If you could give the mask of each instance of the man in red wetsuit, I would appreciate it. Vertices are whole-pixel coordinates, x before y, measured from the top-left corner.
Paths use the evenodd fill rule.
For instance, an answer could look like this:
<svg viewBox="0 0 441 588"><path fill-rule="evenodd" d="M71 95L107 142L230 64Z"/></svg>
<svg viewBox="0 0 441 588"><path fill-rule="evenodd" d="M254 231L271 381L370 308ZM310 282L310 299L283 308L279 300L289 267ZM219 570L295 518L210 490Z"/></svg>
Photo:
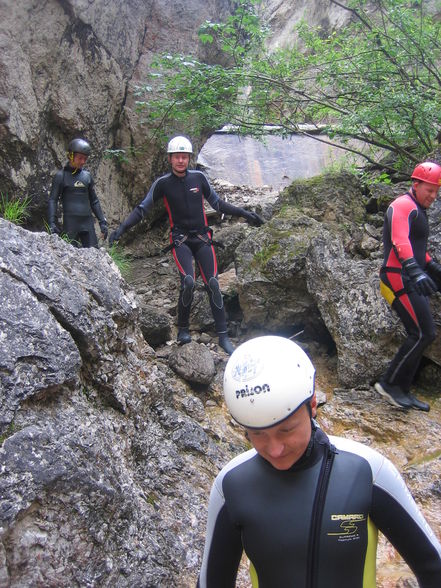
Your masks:
<svg viewBox="0 0 441 588"><path fill-rule="evenodd" d="M441 287L441 265L432 259L427 250L429 227L426 211L434 202L438 194L441 183L441 165L427 161L416 166L411 177L413 181L412 186L407 193L396 198L387 209L383 230L384 260L380 273L380 287L382 295L397 313L407 331L407 337L392 360L385 374L375 385L375 389L392 404L398 407L430 411L430 405L419 400L409 391L424 351L435 338L435 326L428 298Z"/></svg>

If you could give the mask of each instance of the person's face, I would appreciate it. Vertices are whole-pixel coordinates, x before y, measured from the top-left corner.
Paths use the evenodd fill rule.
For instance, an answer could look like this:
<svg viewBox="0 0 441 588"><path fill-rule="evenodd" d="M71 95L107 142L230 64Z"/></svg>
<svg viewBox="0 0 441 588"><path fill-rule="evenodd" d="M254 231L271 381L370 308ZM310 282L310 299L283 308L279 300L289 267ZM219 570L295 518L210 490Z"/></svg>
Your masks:
<svg viewBox="0 0 441 588"><path fill-rule="evenodd" d="M188 167L190 159L190 154L186 153L173 153L169 155L169 160L173 173L178 176L184 176Z"/></svg>
<svg viewBox="0 0 441 588"><path fill-rule="evenodd" d="M439 190L439 186L425 182L420 181L418 182L414 182L413 187L414 194L417 201L421 206L425 208L429 208L433 203L437 197Z"/></svg>
<svg viewBox="0 0 441 588"><path fill-rule="evenodd" d="M72 167L76 169L81 169L85 164L88 158L88 156L80 153L74 153L71 162Z"/></svg>
<svg viewBox="0 0 441 588"><path fill-rule="evenodd" d="M250 441L258 453L272 465L275 469L282 470L286 470L299 460L307 448L311 435L311 419L307 406L304 405L287 419L280 424L266 429L246 429L248 437ZM315 395L311 401L312 413L314 417L316 413L316 402Z"/></svg>

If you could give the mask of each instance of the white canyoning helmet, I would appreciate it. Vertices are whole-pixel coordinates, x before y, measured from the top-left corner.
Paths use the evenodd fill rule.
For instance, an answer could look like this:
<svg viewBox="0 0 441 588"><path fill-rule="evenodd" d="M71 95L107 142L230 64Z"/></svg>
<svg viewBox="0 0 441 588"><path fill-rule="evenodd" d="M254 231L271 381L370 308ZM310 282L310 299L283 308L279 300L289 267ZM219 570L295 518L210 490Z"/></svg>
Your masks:
<svg viewBox="0 0 441 588"><path fill-rule="evenodd" d="M250 428L267 428L275 425L286 419L314 396L315 369L308 357L301 347L289 339L277 336L262 336L250 340L240 345L232 354L226 366L224 376L224 393L225 401L232 417L241 425Z"/></svg>
<svg viewBox="0 0 441 588"><path fill-rule="evenodd" d="M187 138L183 136L176 136L169 141L167 149L167 154L176 153L187 153L192 154L193 150L191 142Z"/></svg>

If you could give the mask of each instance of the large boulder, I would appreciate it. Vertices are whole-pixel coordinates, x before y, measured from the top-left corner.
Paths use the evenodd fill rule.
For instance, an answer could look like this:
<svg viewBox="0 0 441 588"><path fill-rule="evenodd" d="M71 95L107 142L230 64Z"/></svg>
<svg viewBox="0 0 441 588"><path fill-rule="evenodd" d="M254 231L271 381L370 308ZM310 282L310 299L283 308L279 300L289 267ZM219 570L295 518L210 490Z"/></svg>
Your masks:
<svg viewBox="0 0 441 588"><path fill-rule="evenodd" d="M216 387L212 384L211 403L208 412L203 401L155 355L142 336L137 299L104 249L77 249L56 236L26 231L0 219L0 278L2 293L0 300L0 437L0 583L1 587L67 586L194 586L203 546L207 498L213 475L234 451L244 446L238 433L227 430L216 396ZM216 443L206 430L216 431Z"/></svg>
<svg viewBox="0 0 441 588"><path fill-rule="evenodd" d="M335 344L338 360L337 368L341 385L352 386L373 382L383 372L402 340L404 332L400 322L380 295L378 274L382 261L381 231L383 219L383 212L393 197L405 191L404 187L377 189L376 200L380 211L369 215L360 184L354 175L338 173L295 182L282 192L274 207L275 214L269 222L254 231L236 249L236 264L240 304L246 324L289 335L302 334L305 338ZM438 233L440 204L436 203L428 212L434 238L432 242L434 252L441 251ZM441 365L440 337L426 352L427 357ZM436 297L432 302L436 322L440 320L441 305Z"/></svg>

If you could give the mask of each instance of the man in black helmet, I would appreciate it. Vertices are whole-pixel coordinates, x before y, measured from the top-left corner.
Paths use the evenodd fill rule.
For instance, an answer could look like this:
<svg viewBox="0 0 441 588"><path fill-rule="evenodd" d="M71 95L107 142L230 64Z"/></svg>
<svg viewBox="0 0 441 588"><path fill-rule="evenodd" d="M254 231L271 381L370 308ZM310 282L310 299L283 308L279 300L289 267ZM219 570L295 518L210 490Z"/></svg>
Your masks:
<svg viewBox="0 0 441 588"><path fill-rule="evenodd" d="M170 248L180 275L181 285L178 303L178 343L185 344L191 341L189 330L190 311L195 283L194 259L198 265L208 296L220 345L227 354L231 354L234 349L228 337L225 312L222 295L219 287L217 261L204 208L204 199L218 212L243 217L251 224L258 226L264 222L257 213L235 206L222 200L212 188L204 174L197 170L188 170L191 155L193 151L192 144L186 137L178 136L170 140L167 149L171 171L156 180L143 200L108 238L110 245L145 217L160 199L164 202L168 213L170 224Z"/></svg>
<svg viewBox="0 0 441 588"><path fill-rule="evenodd" d="M51 233L60 233L56 221L58 202L61 197L63 212L63 231L71 241L74 246L93 247L98 247L98 241L95 231L93 213L98 220L104 241L107 237L108 231L108 225L102 210L95 188L93 179L89 171L83 169L91 151L89 143L83 139L77 138L70 142L68 149L68 162L63 169L58 171L53 179L48 206L48 222Z"/></svg>

